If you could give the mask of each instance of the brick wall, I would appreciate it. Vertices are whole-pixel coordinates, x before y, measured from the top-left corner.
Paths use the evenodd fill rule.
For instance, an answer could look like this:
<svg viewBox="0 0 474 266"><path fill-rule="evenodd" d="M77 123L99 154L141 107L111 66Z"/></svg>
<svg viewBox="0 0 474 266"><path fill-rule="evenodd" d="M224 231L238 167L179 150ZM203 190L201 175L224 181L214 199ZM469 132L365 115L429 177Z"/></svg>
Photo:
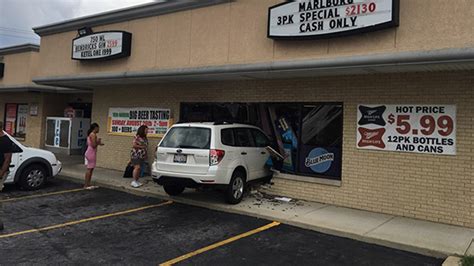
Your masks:
<svg viewBox="0 0 474 266"><path fill-rule="evenodd" d="M394 74L328 77L299 80L245 81L222 81L211 83L182 83L133 86L96 89L94 94L93 119L102 125L101 135L106 145L99 148L98 165L106 168L123 169L128 159L132 137L110 136L106 134L106 120L109 107L147 106L171 108L175 120L179 117L179 102L247 102L336 101L344 103L344 129L342 183L340 187L309 183L284 179L275 179L274 192L286 196L355 208L464 226L474 227L474 176L473 171L474 125L474 72L449 72ZM360 150L356 149L356 124L357 104L457 104L457 156L443 156ZM158 140L152 140L150 147L155 148Z"/></svg>

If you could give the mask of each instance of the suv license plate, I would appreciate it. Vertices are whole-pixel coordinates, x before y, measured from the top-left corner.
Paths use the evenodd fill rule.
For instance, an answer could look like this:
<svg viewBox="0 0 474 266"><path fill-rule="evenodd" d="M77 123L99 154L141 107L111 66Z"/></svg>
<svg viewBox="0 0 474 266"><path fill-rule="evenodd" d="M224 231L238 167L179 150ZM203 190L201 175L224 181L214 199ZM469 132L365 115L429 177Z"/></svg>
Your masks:
<svg viewBox="0 0 474 266"><path fill-rule="evenodd" d="M173 162L178 163L186 163L187 161L187 155L181 154L175 154L173 160Z"/></svg>

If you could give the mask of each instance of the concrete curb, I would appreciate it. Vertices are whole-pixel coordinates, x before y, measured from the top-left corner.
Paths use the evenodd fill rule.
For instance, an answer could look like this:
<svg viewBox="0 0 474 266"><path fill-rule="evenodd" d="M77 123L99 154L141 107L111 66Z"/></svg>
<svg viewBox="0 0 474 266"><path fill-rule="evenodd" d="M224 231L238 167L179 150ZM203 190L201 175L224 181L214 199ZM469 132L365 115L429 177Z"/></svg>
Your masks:
<svg viewBox="0 0 474 266"><path fill-rule="evenodd" d="M456 256L450 256L443 262L442 266L460 266L461 264L460 265L461 261L461 258Z"/></svg>
<svg viewBox="0 0 474 266"><path fill-rule="evenodd" d="M144 196L162 199L163 200L170 200L174 202L188 205L235 214L239 214L273 221L275 220L284 224L290 225L327 234L356 240L368 243L406 251L439 258L445 258L452 254L446 254L445 252L396 242L376 238L336 229L319 226L315 224L310 224L291 220L293 219L278 218L268 215L260 214L253 212L232 208L233 204L228 207L207 202L203 202L196 200L178 197L171 197L167 195L159 193L145 191L119 185L115 185L95 179L94 183L102 187L120 191L140 196ZM62 176L58 176L59 179L70 181L77 183L83 183L83 179L63 171Z"/></svg>

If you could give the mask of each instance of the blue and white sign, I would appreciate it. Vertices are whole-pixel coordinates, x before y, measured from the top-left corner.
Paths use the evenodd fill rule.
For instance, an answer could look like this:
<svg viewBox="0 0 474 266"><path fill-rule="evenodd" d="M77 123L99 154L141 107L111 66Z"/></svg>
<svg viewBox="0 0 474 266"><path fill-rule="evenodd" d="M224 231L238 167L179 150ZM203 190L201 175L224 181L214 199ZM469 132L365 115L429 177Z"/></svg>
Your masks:
<svg viewBox="0 0 474 266"><path fill-rule="evenodd" d="M316 148L312 150L311 151L305 159L305 166L311 169L313 172L318 173L324 173L328 171L330 169L335 157L334 153L329 153L326 149L320 148Z"/></svg>

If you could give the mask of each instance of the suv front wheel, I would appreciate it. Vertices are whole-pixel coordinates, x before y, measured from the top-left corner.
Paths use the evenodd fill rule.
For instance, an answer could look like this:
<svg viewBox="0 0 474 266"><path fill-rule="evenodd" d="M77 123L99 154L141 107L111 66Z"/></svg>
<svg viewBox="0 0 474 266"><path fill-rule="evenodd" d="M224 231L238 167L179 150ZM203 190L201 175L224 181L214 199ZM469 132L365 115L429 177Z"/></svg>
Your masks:
<svg viewBox="0 0 474 266"><path fill-rule="evenodd" d="M236 204L240 203L243 198L246 184L245 183L245 175L241 172L243 171L234 171L230 183L227 188L226 193L226 201L231 204Z"/></svg>

